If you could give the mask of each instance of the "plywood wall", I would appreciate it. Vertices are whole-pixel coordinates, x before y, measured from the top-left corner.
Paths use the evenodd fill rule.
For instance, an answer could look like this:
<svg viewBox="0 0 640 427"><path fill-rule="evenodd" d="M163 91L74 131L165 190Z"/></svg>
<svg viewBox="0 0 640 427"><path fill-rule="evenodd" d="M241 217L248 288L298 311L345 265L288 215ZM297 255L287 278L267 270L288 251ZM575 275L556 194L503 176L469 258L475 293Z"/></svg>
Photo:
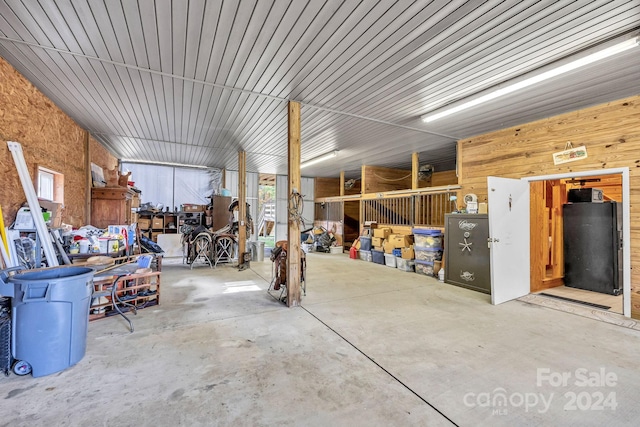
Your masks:
<svg viewBox="0 0 640 427"><path fill-rule="evenodd" d="M105 178L109 178L108 185L117 185L118 167L118 159L111 154L108 150L93 138L91 136L89 140L90 144L90 156L91 162L101 167L103 170Z"/></svg>
<svg viewBox="0 0 640 427"><path fill-rule="evenodd" d="M516 178L623 167L630 168L631 208L632 308L632 316L640 319L640 231L640 95L621 100L470 138L458 142L459 170L459 182L462 187L461 193L476 193L481 201L487 201L487 176L496 176ZM575 146L586 145L589 158L579 161L557 165L553 164L552 153L563 150L568 140Z"/></svg>
<svg viewBox="0 0 640 427"><path fill-rule="evenodd" d="M86 205L86 192L90 190L86 188L86 131L80 127L10 65L4 59L0 58L0 132L0 171L1 177L0 198L5 224L9 225L14 221L16 212L26 200L13 159L6 145L6 141L17 141L22 145L26 164L32 178L36 178L38 166L44 167L64 175L64 209L62 215L63 222L78 227L84 224ZM106 164L112 164L114 157L107 153ZM102 162L106 155L97 153Z"/></svg>

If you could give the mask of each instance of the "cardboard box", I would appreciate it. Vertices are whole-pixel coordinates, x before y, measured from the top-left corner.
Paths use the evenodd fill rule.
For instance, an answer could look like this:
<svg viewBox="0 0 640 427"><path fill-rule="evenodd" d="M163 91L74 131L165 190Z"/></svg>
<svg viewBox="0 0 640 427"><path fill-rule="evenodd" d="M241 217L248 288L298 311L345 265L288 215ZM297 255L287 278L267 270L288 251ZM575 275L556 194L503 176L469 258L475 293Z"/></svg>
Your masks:
<svg viewBox="0 0 640 427"><path fill-rule="evenodd" d="M139 194L136 194L132 196L131 205L132 208L136 208L140 207L141 203Z"/></svg>
<svg viewBox="0 0 640 427"><path fill-rule="evenodd" d="M410 247L413 243L413 237L412 235L408 235L394 234L395 235L390 235L389 239L393 244L395 249L396 248L401 248Z"/></svg>
<svg viewBox="0 0 640 427"><path fill-rule="evenodd" d="M373 237L372 240L372 245L375 247L382 247L384 243L384 238L378 237Z"/></svg>
<svg viewBox="0 0 640 427"><path fill-rule="evenodd" d="M55 202L38 199L40 207L46 209L46 211L50 212L49 223L52 228L61 227L62 223L62 203Z"/></svg>
<svg viewBox="0 0 640 427"><path fill-rule="evenodd" d="M409 247L407 248L401 248L401 258L411 260L415 258L415 253L413 247Z"/></svg>
<svg viewBox="0 0 640 427"><path fill-rule="evenodd" d="M385 240L383 247L385 253L390 254L393 252L394 247L395 249L394 243L388 240Z"/></svg>
<svg viewBox="0 0 640 427"><path fill-rule="evenodd" d="M391 228L385 227L381 227L383 228L377 228L373 230L373 236L374 238L378 238L387 239L391 233Z"/></svg>
<svg viewBox="0 0 640 427"><path fill-rule="evenodd" d="M162 229L164 226L164 217L160 216L154 216L152 220L152 228L155 229Z"/></svg>
<svg viewBox="0 0 640 427"><path fill-rule="evenodd" d="M160 234L164 234L161 232L152 232L151 235L151 239L155 242L157 243L158 237Z"/></svg>
<svg viewBox="0 0 640 427"><path fill-rule="evenodd" d="M184 204L183 207L183 212L204 212L206 207L205 205L188 204Z"/></svg>
<svg viewBox="0 0 640 427"><path fill-rule="evenodd" d="M137 221L139 229L144 230L151 228L151 219L147 218L141 218Z"/></svg>

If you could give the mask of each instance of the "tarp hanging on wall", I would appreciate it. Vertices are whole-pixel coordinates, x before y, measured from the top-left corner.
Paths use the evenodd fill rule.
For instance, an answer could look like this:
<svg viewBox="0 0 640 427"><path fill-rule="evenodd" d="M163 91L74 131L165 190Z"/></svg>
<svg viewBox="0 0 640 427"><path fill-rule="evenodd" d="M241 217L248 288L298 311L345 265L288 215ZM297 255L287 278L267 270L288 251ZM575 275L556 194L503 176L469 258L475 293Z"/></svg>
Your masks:
<svg viewBox="0 0 640 427"><path fill-rule="evenodd" d="M172 212L176 207L179 211L181 204L199 204L206 205L210 203L209 195L219 194L222 177L222 170L213 168L204 169L147 164L131 163L123 162L120 167L122 173L132 172L130 180L135 182L135 186L142 191L142 203L150 203L154 206L162 205L162 208L168 207Z"/></svg>

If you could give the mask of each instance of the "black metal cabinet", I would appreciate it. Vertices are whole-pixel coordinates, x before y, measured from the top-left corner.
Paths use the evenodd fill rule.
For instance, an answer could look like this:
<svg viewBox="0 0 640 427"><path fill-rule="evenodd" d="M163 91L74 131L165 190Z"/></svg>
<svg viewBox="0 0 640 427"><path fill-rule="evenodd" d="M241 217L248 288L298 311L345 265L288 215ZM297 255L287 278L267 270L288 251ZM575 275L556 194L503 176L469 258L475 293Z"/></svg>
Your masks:
<svg viewBox="0 0 640 427"><path fill-rule="evenodd" d="M446 214L445 219L445 282L451 284L490 294L491 290L490 261L490 253L488 245L489 232L488 215L484 214Z"/></svg>
<svg viewBox="0 0 640 427"><path fill-rule="evenodd" d="M621 210L616 202L594 203L567 203L563 207L564 268L564 282L566 286L602 293L618 295L622 292L621 286L622 280L622 246L620 240L622 225Z"/></svg>

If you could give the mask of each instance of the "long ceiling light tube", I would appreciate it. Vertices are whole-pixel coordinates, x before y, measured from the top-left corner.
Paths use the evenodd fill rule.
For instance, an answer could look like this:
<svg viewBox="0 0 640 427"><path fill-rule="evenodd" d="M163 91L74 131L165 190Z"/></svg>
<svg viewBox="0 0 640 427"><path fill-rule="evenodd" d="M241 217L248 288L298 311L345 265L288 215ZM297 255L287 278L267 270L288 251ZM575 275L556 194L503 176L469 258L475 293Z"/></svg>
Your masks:
<svg viewBox="0 0 640 427"><path fill-rule="evenodd" d="M634 37L623 42L616 44L560 66L551 69L540 74L490 92L484 95L434 114L429 114L421 117L425 124L486 102L505 95L533 85L595 62L625 51L639 45L640 43L640 37Z"/></svg>
<svg viewBox="0 0 640 427"><path fill-rule="evenodd" d="M332 151L314 158L301 163L300 166L301 169L320 162L328 160L338 155L338 150L333 150L335 151Z"/></svg>

